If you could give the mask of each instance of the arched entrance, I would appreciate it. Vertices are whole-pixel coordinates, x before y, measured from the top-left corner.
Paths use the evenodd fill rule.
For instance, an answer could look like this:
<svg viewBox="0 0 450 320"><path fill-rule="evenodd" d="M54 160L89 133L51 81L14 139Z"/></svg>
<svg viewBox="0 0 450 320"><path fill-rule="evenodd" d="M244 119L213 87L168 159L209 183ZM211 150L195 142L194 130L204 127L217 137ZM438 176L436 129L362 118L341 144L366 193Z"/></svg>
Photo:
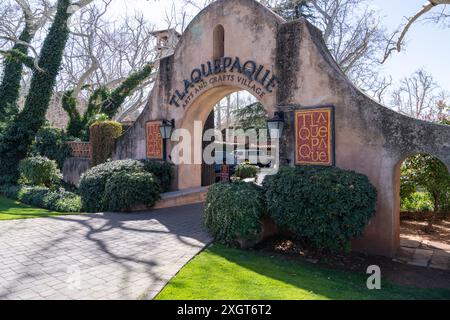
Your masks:
<svg viewBox="0 0 450 320"><path fill-rule="evenodd" d="M225 97L233 93L245 90L245 88L234 86L218 86L207 91L197 98L192 104L186 112L185 116L179 127L186 130L191 133L192 140L191 145L192 149L191 154L192 164L180 164L178 167L178 185L180 189L196 188L205 184L202 180L202 169L206 168L202 164L201 156L203 153L204 144L202 142L202 136L198 135L200 131L203 135L204 128L204 124L207 123L214 109L214 105ZM265 108L269 117L273 115L275 107L270 102L274 97L267 96L267 99L259 100Z"/></svg>
<svg viewBox="0 0 450 320"><path fill-rule="evenodd" d="M398 185L396 192L396 198L397 218L399 222L398 237L400 246L396 256L397 260L405 263L449 271L450 251L450 172L440 159L429 154L418 153L404 158L396 167L396 181Z"/></svg>
<svg viewBox="0 0 450 320"><path fill-rule="evenodd" d="M397 178L395 169L403 155L421 152L437 155L450 169L450 127L416 120L397 113L375 102L356 88L341 70L330 54L322 38L321 32L305 19L287 22L255 0L216 0L198 14L184 32L173 54L160 60L158 74L147 105L133 126L117 142L113 159L139 159L148 158L148 146L156 146L160 152L161 139L151 135L146 128L148 123L174 119L175 129L183 129L193 135L198 131L198 136L202 135L203 127L196 122L204 123L210 114L214 103L229 94L238 90L249 90L266 107L269 117L273 117L275 112L281 112L285 120L285 127L280 142L280 160L282 165L304 165L298 158L298 150L305 146L296 140L298 119L295 114L312 114L311 108L329 119L328 127L334 129L333 139L327 139L326 148L335 152L323 152L327 164L365 174L378 191L377 211L361 237L353 242L352 246L354 250L394 257L399 245L398 228ZM201 187L201 157L202 139L190 139L188 150L190 162L175 165L174 191ZM167 144L169 154L178 145L173 141Z"/></svg>

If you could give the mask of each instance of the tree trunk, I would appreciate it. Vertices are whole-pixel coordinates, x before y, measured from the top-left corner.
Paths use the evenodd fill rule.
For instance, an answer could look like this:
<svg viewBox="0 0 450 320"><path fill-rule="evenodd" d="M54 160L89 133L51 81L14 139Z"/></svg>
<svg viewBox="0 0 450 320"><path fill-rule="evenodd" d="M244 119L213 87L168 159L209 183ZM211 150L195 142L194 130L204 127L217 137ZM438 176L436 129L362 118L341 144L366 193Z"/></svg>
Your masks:
<svg viewBox="0 0 450 320"><path fill-rule="evenodd" d="M44 72L38 70L34 70L24 108L17 116L14 121L8 124L0 139L0 183L16 183L18 176L18 163L27 156L28 150L37 132L46 121L46 114L61 63L63 54L69 34L69 29L67 25L70 14L68 9L71 4L70 0L58 0L57 7L57 12L51 27L44 41L39 57L39 66Z"/></svg>
<svg viewBox="0 0 450 320"><path fill-rule="evenodd" d="M6 121L11 116L19 111L16 104L19 97L23 67L23 63L14 58L6 58L4 65L4 72L1 84L0 85L0 122ZM33 37L30 32L28 23L26 24L19 38L20 42L29 43ZM22 43L16 43L11 50L17 51L24 55L28 55L28 46Z"/></svg>
<svg viewBox="0 0 450 320"><path fill-rule="evenodd" d="M434 207L433 211L431 212L429 217L428 219L428 223L425 231L428 233L430 233L434 231L434 227L433 226L435 222L438 211L439 203L439 199L438 195L433 195Z"/></svg>

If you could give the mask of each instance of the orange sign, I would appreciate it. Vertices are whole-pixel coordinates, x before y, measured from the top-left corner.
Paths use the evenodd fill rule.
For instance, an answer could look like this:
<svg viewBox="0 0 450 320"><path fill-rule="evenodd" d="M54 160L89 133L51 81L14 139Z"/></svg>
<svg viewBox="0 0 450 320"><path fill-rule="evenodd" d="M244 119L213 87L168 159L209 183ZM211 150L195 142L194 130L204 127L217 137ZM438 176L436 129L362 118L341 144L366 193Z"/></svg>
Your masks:
<svg viewBox="0 0 450 320"><path fill-rule="evenodd" d="M307 109L295 112L296 142L296 165L317 165L330 166L334 165L333 109L331 106L326 108Z"/></svg>
<svg viewBox="0 0 450 320"><path fill-rule="evenodd" d="M230 166L226 164L222 164L221 167L220 177L221 181L229 181L230 179Z"/></svg>
<svg viewBox="0 0 450 320"><path fill-rule="evenodd" d="M146 126L147 138L147 158L152 159L157 159L159 160L163 159L163 140L161 135L160 130L161 121L153 121L151 122L147 122Z"/></svg>

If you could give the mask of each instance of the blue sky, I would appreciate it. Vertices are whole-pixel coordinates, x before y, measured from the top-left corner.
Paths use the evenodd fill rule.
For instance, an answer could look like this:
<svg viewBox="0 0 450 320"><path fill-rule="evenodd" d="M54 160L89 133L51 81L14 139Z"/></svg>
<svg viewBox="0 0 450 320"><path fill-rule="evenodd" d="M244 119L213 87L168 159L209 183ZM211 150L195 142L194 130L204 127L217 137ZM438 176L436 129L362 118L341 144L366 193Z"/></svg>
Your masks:
<svg viewBox="0 0 450 320"><path fill-rule="evenodd" d="M422 67L433 75L437 82L445 89L450 91L450 28L445 29L430 23L417 22L410 30L407 36L407 45L401 53L395 53L386 63L384 67L385 72L392 75L395 80L399 79L410 74L417 69ZM420 9L425 2L424 0L372 0L373 6L380 10L382 21L389 30L393 30L403 21L405 16L410 16Z"/></svg>
<svg viewBox="0 0 450 320"><path fill-rule="evenodd" d="M383 67L385 73L392 76L395 81L409 75L417 69L422 67L433 75L436 81L446 90L450 92L450 28L445 29L430 23L417 22L410 30L407 36L407 45L402 53L396 53L387 61ZM382 22L389 31L395 30L404 20L406 16L410 16L420 9L427 0L366 0L372 7L380 11L380 17ZM170 11L172 1L162 0L115 0L113 4L114 15L121 16L125 11L132 12L135 10L140 11L159 28L165 28L165 23L164 18L166 9ZM182 10L181 1L176 0L178 10Z"/></svg>

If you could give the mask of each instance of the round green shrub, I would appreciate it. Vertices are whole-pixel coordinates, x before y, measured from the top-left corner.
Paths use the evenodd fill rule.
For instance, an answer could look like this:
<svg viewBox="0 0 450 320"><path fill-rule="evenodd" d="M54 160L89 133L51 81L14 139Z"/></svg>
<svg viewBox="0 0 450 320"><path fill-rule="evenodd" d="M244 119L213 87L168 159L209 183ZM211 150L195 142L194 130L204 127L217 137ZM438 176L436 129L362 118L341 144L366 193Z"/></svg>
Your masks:
<svg viewBox="0 0 450 320"><path fill-rule="evenodd" d="M158 180L162 192L166 192L170 190L171 183L173 175L172 165L166 162L159 161L153 160L141 160L144 165L144 169L145 171L153 174Z"/></svg>
<svg viewBox="0 0 450 320"><path fill-rule="evenodd" d="M109 179L106 185L103 201L109 211L127 211L138 205L145 205L152 208L159 198L160 188L153 174L146 172L127 172L125 173L116 173Z"/></svg>
<svg viewBox="0 0 450 320"><path fill-rule="evenodd" d="M80 181L79 192L82 199L84 211L93 212L98 212L108 210L107 206L103 202L104 194L107 182L114 174L119 173L142 172L144 169L144 164L137 160L119 160L117 161L107 162L92 168L83 174Z"/></svg>
<svg viewBox="0 0 450 320"><path fill-rule="evenodd" d="M262 230L261 217L265 215L264 195L261 188L252 183L238 182L230 183L220 183L210 186L207 194L203 217L205 226L209 233L219 242L224 244L231 245L237 242L246 241L256 241Z"/></svg>
<svg viewBox="0 0 450 320"><path fill-rule="evenodd" d="M60 182L62 175L58 167L56 162L45 157L40 156L36 156L21 160L19 164L19 171L21 175L21 180L26 184L30 184L34 185L41 186L51 187Z"/></svg>
<svg viewBox="0 0 450 320"><path fill-rule="evenodd" d="M253 178L254 178L257 176L258 168L255 166L247 164L243 163L245 164L240 164L236 166L235 172L235 176L242 179Z"/></svg>
<svg viewBox="0 0 450 320"><path fill-rule="evenodd" d="M331 167L327 168L321 167L302 166L298 167L284 167L275 175L267 177L264 182L268 213L280 227L289 229L300 238L307 239L315 250L329 250L334 251L348 248L350 240L362 234L363 230L375 212L377 194L376 190L364 175Z"/></svg>
<svg viewBox="0 0 450 320"><path fill-rule="evenodd" d="M44 126L38 131L34 142L32 146L32 154L43 156L56 161L59 167L62 168L65 160L70 154L69 146L67 144L67 139L66 135L63 130L50 126Z"/></svg>

